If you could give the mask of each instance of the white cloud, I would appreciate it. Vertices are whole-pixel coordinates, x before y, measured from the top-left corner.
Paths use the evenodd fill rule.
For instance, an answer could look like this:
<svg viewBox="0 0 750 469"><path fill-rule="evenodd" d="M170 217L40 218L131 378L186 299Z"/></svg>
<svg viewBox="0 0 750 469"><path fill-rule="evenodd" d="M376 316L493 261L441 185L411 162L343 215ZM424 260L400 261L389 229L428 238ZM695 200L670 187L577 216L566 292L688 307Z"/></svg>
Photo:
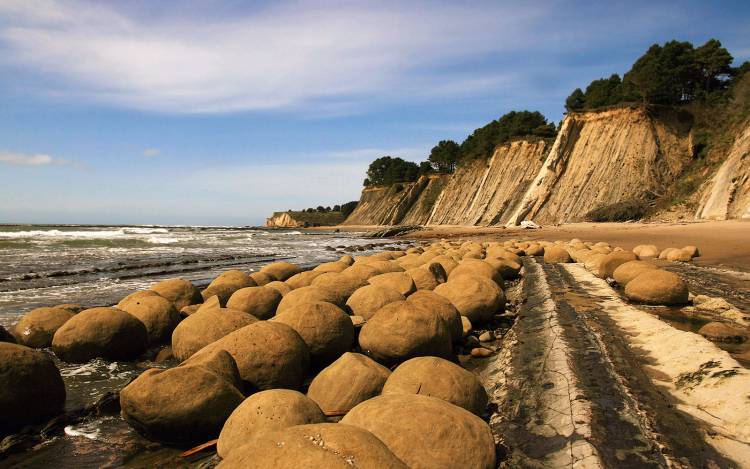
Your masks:
<svg viewBox="0 0 750 469"><path fill-rule="evenodd" d="M170 15L141 18L94 2L82 0L3 0L0 4L0 20L6 19L0 33L9 61L25 70L43 74L47 92L118 106L175 113L225 112L270 109L304 108L318 112L356 112L356 103L373 97L428 96L432 93L465 93L504 82L505 75L472 76L436 69L491 51L515 48L525 25L538 16L539 7L514 8L506 5L473 6L416 2L392 3L341 2L323 3L305 2L277 3L229 18L208 20Z"/></svg>
<svg viewBox="0 0 750 469"><path fill-rule="evenodd" d="M155 148L146 148L142 153L144 157L148 158L152 158L160 155L160 150Z"/></svg>
<svg viewBox="0 0 750 469"><path fill-rule="evenodd" d="M38 166L61 165L69 165L73 163L70 160L54 158L45 154L27 154L5 151L0 151L0 163L23 166Z"/></svg>

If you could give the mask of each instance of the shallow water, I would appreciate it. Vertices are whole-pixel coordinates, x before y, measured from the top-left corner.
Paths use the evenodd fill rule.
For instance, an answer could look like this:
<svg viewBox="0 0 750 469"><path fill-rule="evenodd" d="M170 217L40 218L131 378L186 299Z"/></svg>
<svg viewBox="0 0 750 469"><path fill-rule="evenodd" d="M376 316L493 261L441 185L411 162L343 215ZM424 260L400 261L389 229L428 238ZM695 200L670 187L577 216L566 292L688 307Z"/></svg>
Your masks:
<svg viewBox="0 0 750 469"><path fill-rule="evenodd" d="M389 242L360 238L353 234L288 230L268 230L232 227L106 226L56 226L0 225L0 325L11 328L23 314L37 307L65 303L81 304L86 307L114 304L127 294L167 278L181 277L203 286L222 271L233 269L256 272L266 263L281 259L307 266L336 259L348 251L355 250L366 253ZM148 441L139 436L117 415L100 415L66 426L63 431L27 452L12 455L0 463L4 467L179 467L189 465L189 461L179 457L180 449L165 447ZM99 359L83 364L62 363L48 351L60 369L67 389L66 411L70 411L91 405L107 393L118 390L147 368L158 365L147 360L128 362L109 362Z"/></svg>

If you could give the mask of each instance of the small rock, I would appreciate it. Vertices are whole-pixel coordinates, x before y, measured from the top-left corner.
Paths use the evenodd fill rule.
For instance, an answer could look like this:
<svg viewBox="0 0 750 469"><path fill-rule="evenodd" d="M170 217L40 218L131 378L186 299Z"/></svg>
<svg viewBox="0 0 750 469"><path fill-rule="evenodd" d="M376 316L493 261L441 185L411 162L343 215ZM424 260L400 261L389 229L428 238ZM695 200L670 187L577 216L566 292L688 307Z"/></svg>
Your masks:
<svg viewBox="0 0 750 469"><path fill-rule="evenodd" d="M479 339L475 336L471 335L466 337L465 341L465 345L467 348L471 348L478 347L480 344Z"/></svg>
<svg viewBox="0 0 750 469"><path fill-rule="evenodd" d="M493 331L486 331L479 336L479 341L482 342L490 342L495 340L496 339L495 335Z"/></svg>
<svg viewBox="0 0 750 469"><path fill-rule="evenodd" d="M354 327L358 328L364 325L366 321L362 316L358 316L354 315L353 316L349 316L350 320L351 320Z"/></svg>
<svg viewBox="0 0 750 469"><path fill-rule="evenodd" d="M490 350L486 348L482 347L476 347L478 348L473 348L470 353L471 356L475 358L482 358L489 357L493 352Z"/></svg>
<svg viewBox="0 0 750 469"><path fill-rule="evenodd" d="M465 337L469 335L472 332L473 328L470 320L465 316L461 316L461 320L463 329L463 336Z"/></svg>

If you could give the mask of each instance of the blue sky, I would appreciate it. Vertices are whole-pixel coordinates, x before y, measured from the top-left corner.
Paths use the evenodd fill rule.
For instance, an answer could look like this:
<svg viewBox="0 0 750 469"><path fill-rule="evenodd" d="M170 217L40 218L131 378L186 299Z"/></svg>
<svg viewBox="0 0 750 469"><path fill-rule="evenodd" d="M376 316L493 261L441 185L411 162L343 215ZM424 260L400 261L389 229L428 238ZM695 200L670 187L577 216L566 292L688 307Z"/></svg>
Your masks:
<svg viewBox="0 0 750 469"><path fill-rule="evenodd" d="M750 3L746 1L639 2L563 1L515 2L368 2L342 1L320 2L178 1L0 0L0 222L72 223L259 224L273 211L333 204L357 199L367 164L385 153L419 162L439 139L463 140L473 129L511 110L538 110L557 122L562 116L564 98L575 88L601 77L623 72L651 44L677 38L698 44L713 36L721 40L739 62L750 59Z"/></svg>

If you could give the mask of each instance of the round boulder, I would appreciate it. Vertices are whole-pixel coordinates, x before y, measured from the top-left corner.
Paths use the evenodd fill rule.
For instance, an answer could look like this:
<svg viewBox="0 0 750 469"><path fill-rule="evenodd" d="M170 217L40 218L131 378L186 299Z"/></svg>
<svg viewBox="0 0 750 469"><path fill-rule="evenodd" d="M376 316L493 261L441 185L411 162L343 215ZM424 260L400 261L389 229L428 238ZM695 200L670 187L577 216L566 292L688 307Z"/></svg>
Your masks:
<svg viewBox="0 0 750 469"><path fill-rule="evenodd" d="M612 278L615 269L625 262L637 260L637 256L633 253L628 251L617 251L619 252L614 252L604 255L599 261L594 271L595 274L601 278Z"/></svg>
<svg viewBox="0 0 750 469"><path fill-rule="evenodd" d="M49 347L52 343L52 339L56 331L66 322L74 316L74 313L69 310L56 307L41 307L33 310L22 317L15 327L15 336L19 344L34 348L42 348Z"/></svg>
<svg viewBox="0 0 750 469"><path fill-rule="evenodd" d="M666 259L670 261L677 262L688 262L692 260L692 256L690 252L683 249L674 249L667 254Z"/></svg>
<svg viewBox="0 0 750 469"><path fill-rule="evenodd" d="M222 273L210 283L206 289L201 292L203 299L207 299L215 295L219 298L221 305L225 305L227 301L233 293L240 289L258 285L258 283L246 273L238 270L231 270Z"/></svg>
<svg viewBox="0 0 750 469"><path fill-rule="evenodd" d="M522 265L521 263L508 258L487 258L483 260L496 269L504 280L509 280L518 278Z"/></svg>
<svg viewBox="0 0 750 469"><path fill-rule="evenodd" d="M328 302L304 303L288 308L274 317L273 321L288 325L298 333L307 345L312 360L317 363L329 363L352 348L355 336L353 323L346 314L338 307Z"/></svg>
<svg viewBox="0 0 750 469"><path fill-rule="evenodd" d="M285 281L285 282L292 290L303 287L311 285L312 281L318 276L323 274L323 271L314 271L306 271L296 274Z"/></svg>
<svg viewBox="0 0 750 469"><path fill-rule="evenodd" d="M146 350L148 342L148 334L145 325L133 316L116 308L101 307L84 310L72 317L59 328L53 336L52 346L55 353L62 361L81 363L99 357L111 360L127 360L136 358Z"/></svg>
<svg viewBox="0 0 750 469"><path fill-rule="evenodd" d="M449 274L448 279L450 281L461 276L468 275L483 277L491 280L501 287L504 285L503 278L499 271L490 264L482 260L476 259L465 259Z"/></svg>
<svg viewBox="0 0 750 469"><path fill-rule="evenodd" d="M230 333L258 321L256 317L241 311L222 308L206 308L192 314L177 325L172 335L172 347L174 356L182 362L207 345L220 339Z"/></svg>
<svg viewBox="0 0 750 469"><path fill-rule="evenodd" d="M407 469L407 466L390 451L383 442L369 432L361 428L343 424L322 423L296 426L262 433L255 436L242 446L235 450L216 467L222 469L253 469L282 468L330 469L349 469L355 467L359 469Z"/></svg>
<svg viewBox="0 0 750 469"><path fill-rule="evenodd" d="M331 303L341 307L345 306L346 299L340 294L328 288L311 285L310 286L298 288L293 290L283 297L278 306L276 312L278 314L290 308L301 304L321 301Z"/></svg>
<svg viewBox="0 0 750 469"><path fill-rule="evenodd" d="M124 310L142 322L145 326L147 331L150 344L157 344L169 341L175 328L179 323L181 318L179 313L175 308L173 303L164 297L158 296L146 296L134 300L127 303Z"/></svg>
<svg viewBox="0 0 750 469"><path fill-rule="evenodd" d="M640 259L650 259L658 257L660 252L657 246L653 245L639 245L633 248L633 253Z"/></svg>
<svg viewBox="0 0 750 469"><path fill-rule="evenodd" d="M271 288L279 292L283 296L290 292L292 289L287 283L279 281L268 282L264 287Z"/></svg>
<svg viewBox="0 0 750 469"><path fill-rule="evenodd" d="M343 415L355 406L364 401L380 394L383 386L388 377L391 373L389 369L379 364L367 356L357 353L347 352L317 374L310 384L307 395L328 415L334 416Z"/></svg>
<svg viewBox="0 0 750 469"><path fill-rule="evenodd" d="M619 285L624 286L631 280L644 271L649 270L657 269L657 267L649 262L637 260L639 261L629 261L622 264L615 269L612 276Z"/></svg>
<svg viewBox="0 0 750 469"><path fill-rule="evenodd" d="M636 302L654 305L683 305L688 303L689 292L686 284L678 275L664 270L656 269L649 269L642 272L633 279L629 281L625 287L625 294L628 299Z"/></svg>
<svg viewBox="0 0 750 469"><path fill-rule="evenodd" d="M335 293L339 297L339 301L344 303L357 289L366 284L361 278L353 275L348 275L345 273L329 272L316 277L312 282L311 286L323 288Z"/></svg>
<svg viewBox="0 0 750 469"><path fill-rule="evenodd" d="M544 263L568 263L572 261L569 252L565 249L559 246L551 246L546 248L544 252Z"/></svg>
<svg viewBox="0 0 750 469"><path fill-rule="evenodd" d="M356 290L347 300L346 304L352 312L352 314L368 319L372 317L378 310L387 304L397 301L401 301L406 300L404 296L398 292L389 288L378 285L367 285Z"/></svg>
<svg viewBox="0 0 750 469"><path fill-rule="evenodd" d="M438 314L429 310L418 304L404 301L391 303L380 309L362 328L359 335L359 343L363 352L383 363L395 363L418 356L430 355L444 357L449 357L452 351L451 342L451 332L446 324Z"/></svg>
<svg viewBox="0 0 750 469"><path fill-rule="evenodd" d="M248 285L251 286L264 286L276 280L273 276L266 272L254 272L249 275L250 279L256 284L254 285Z"/></svg>
<svg viewBox="0 0 750 469"><path fill-rule="evenodd" d="M421 290L409 296L406 301L412 304L417 304L424 308L437 314L445 323L449 329L453 343L457 342L462 338L463 332L463 328L460 314L454 305L446 298L432 291Z"/></svg>
<svg viewBox="0 0 750 469"><path fill-rule="evenodd" d="M504 311L505 297L503 290L494 282L487 277L467 274L451 278L448 282L438 286L434 292L450 301L456 308L462 316L466 316L474 324L479 324L488 321L493 315Z"/></svg>
<svg viewBox="0 0 750 469"><path fill-rule="evenodd" d="M178 278L165 280L152 285L150 289L173 303L175 307L178 311L187 306L197 304L203 302L203 299L198 288L193 285L190 281Z"/></svg>
<svg viewBox="0 0 750 469"><path fill-rule="evenodd" d="M66 397L65 387L59 371L48 354L20 345L0 341L0 416L0 437L29 424L39 423L60 414L63 410Z"/></svg>
<svg viewBox="0 0 750 469"><path fill-rule="evenodd" d="M269 275L278 281L284 281L301 272L303 270L298 266L291 263L281 261L283 262L275 262L267 265L261 268L260 272L265 273Z"/></svg>
<svg viewBox="0 0 750 469"><path fill-rule="evenodd" d="M381 440L400 459L409 467L413 469L461 468L490 469L496 468L495 440L488 424L471 412L440 399L418 394L391 394L376 397L360 404L353 409L342 419L342 423L357 426L369 431Z"/></svg>
<svg viewBox="0 0 750 469"><path fill-rule="evenodd" d="M748 335L746 331L741 330L724 323L714 321L706 324L699 329L698 333L710 340L716 342L741 343L747 340Z"/></svg>
<svg viewBox="0 0 750 469"><path fill-rule="evenodd" d="M268 319L273 317L279 304L283 297L279 291L267 286L257 287L248 287L238 290L231 296L227 302L227 308L235 309L252 315L259 319Z"/></svg>
<svg viewBox="0 0 750 469"><path fill-rule="evenodd" d="M233 372L236 380L237 370L232 358L227 352L214 353L207 361L186 364L170 369L148 369L120 391L121 415L136 431L150 439L172 444L194 444L204 442L217 436L226 420L232 412L245 398L226 373L215 372L215 367Z"/></svg>
<svg viewBox="0 0 750 469"><path fill-rule="evenodd" d="M420 394L438 398L465 409L477 415L481 415L487 406L488 398L487 393L475 374L454 363L438 357L417 357L406 361L399 365L388 378L382 390L382 395L397 394Z"/></svg>
<svg viewBox="0 0 750 469"><path fill-rule="evenodd" d="M150 290L144 290L140 291L137 291L130 294L121 299L115 306L118 309L124 310L125 307L132 302L142 298L160 296L159 294L154 291Z"/></svg>
<svg viewBox="0 0 750 469"><path fill-rule="evenodd" d="M283 323L268 321L258 321L233 332L201 349L196 356L220 350L228 351L235 360L246 391L249 392L277 388L298 389L306 374L310 360L309 352L306 344L295 330Z"/></svg>
<svg viewBox="0 0 750 469"><path fill-rule="evenodd" d="M338 261L334 261L336 262L331 262L323 263L317 266L312 270L315 272L323 273L330 272L341 272L347 268L348 268L350 264L344 262Z"/></svg>
<svg viewBox="0 0 750 469"><path fill-rule="evenodd" d="M220 457L226 458L232 450L238 448L255 436L266 432L286 428L291 426L325 422L325 415L314 401L297 391L285 389L272 389L253 394L242 402L232 413L226 421L221 431L217 444L217 452Z"/></svg>

